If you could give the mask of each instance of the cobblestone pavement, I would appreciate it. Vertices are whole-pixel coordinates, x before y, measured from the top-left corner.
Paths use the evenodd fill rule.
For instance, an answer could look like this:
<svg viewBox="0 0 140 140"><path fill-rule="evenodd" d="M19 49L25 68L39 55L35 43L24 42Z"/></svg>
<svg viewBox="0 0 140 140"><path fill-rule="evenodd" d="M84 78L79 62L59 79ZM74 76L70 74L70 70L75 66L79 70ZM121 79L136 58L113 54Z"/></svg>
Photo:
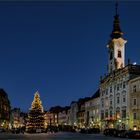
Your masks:
<svg viewBox="0 0 140 140"><path fill-rule="evenodd" d="M66 133L58 132L60 133L46 134L3 134L5 133L1 134L0 135L0 140L113 140L111 139L116 140L129 140L126 138L119 138L107 136L105 136L102 134L87 134L71 133ZM130 139L133 140L135 139Z"/></svg>

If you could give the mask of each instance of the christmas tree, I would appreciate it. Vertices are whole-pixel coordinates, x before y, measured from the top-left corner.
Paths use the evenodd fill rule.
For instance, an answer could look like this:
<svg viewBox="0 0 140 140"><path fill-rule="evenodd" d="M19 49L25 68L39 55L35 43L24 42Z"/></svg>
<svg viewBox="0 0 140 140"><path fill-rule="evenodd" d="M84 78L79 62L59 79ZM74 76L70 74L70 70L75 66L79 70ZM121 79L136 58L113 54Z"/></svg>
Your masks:
<svg viewBox="0 0 140 140"><path fill-rule="evenodd" d="M40 97L39 92L37 92L34 94L34 98L30 109L29 110L27 122L26 129L27 132L38 132L36 131L40 132L41 130L41 133L44 129L44 114L41 99L40 101Z"/></svg>

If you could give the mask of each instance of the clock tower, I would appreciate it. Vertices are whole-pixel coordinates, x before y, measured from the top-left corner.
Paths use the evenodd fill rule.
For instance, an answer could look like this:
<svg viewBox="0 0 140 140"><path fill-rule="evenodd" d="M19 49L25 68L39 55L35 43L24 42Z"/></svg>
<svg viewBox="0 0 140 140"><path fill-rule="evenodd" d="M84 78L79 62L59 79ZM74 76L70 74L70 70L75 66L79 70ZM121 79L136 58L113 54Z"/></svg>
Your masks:
<svg viewBox="0 0 140 140"><path fill-rule="evenodd" d="M107 45L108 51L108 73L111 73L116 70L119 69L123 68L125 65L125 44L127 41L122 38L123 33L120 28L120 24L118 12L118 5L116 2L116 13L114 17L113 29L111 35L110 34L111 39Z"/></svg>

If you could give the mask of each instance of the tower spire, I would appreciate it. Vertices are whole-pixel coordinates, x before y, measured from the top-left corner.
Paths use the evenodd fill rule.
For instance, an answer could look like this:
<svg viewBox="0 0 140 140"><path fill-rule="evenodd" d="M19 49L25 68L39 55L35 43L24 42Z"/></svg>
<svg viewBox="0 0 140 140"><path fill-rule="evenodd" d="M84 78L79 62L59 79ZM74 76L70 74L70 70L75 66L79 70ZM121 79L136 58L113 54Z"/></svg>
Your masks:
<svg viewBox="0 0 140 140"><path fill-rule="evenodd" d="M116 2L115 7L116 12L114 17L113 28L112 32L110 36L113 40L115 38L116 39L122 37L123 33L120 28L120 24L118 10L118 2Z"/></svg>
<svg viewBox="0 0 140 140"><path fill-rule="evenodd" d="M119 12L118 11L118 3L117 1L119 0L116 0L116 2L114 8L114 13L115 13L114 15L113 28L112 32L110 36L111 38L107 46L108 48L108 72L111 73L116 70L123 68L125 65L125 44L127 41L123 39L122 34L123 36L123 33L120 28Z"/></svg>
<svg viewBox="0 0 140 140"><path fill-rule="evenodd" d="M115 5L116 11L116 15L118 15L118 2L117 0Z"/></svg>

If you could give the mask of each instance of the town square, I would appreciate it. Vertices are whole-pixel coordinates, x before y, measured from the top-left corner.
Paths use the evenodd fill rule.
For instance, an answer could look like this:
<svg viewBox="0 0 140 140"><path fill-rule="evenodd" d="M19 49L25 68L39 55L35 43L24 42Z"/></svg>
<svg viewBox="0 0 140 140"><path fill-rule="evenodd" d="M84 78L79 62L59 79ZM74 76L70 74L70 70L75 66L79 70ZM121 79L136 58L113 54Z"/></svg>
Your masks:
<svg viewBox="0 0 140 140"><path fill-rule="evenodd" d="M139 45L140 15L140 1L88 1L19 1L10 1L0 1L0 45L1 51L0 60L1 64L0 77L0 139L4 140L8 139L35 140L93 140L102 140L106 139L110 140L135 139L140 139L140 49Z"/></svg>

